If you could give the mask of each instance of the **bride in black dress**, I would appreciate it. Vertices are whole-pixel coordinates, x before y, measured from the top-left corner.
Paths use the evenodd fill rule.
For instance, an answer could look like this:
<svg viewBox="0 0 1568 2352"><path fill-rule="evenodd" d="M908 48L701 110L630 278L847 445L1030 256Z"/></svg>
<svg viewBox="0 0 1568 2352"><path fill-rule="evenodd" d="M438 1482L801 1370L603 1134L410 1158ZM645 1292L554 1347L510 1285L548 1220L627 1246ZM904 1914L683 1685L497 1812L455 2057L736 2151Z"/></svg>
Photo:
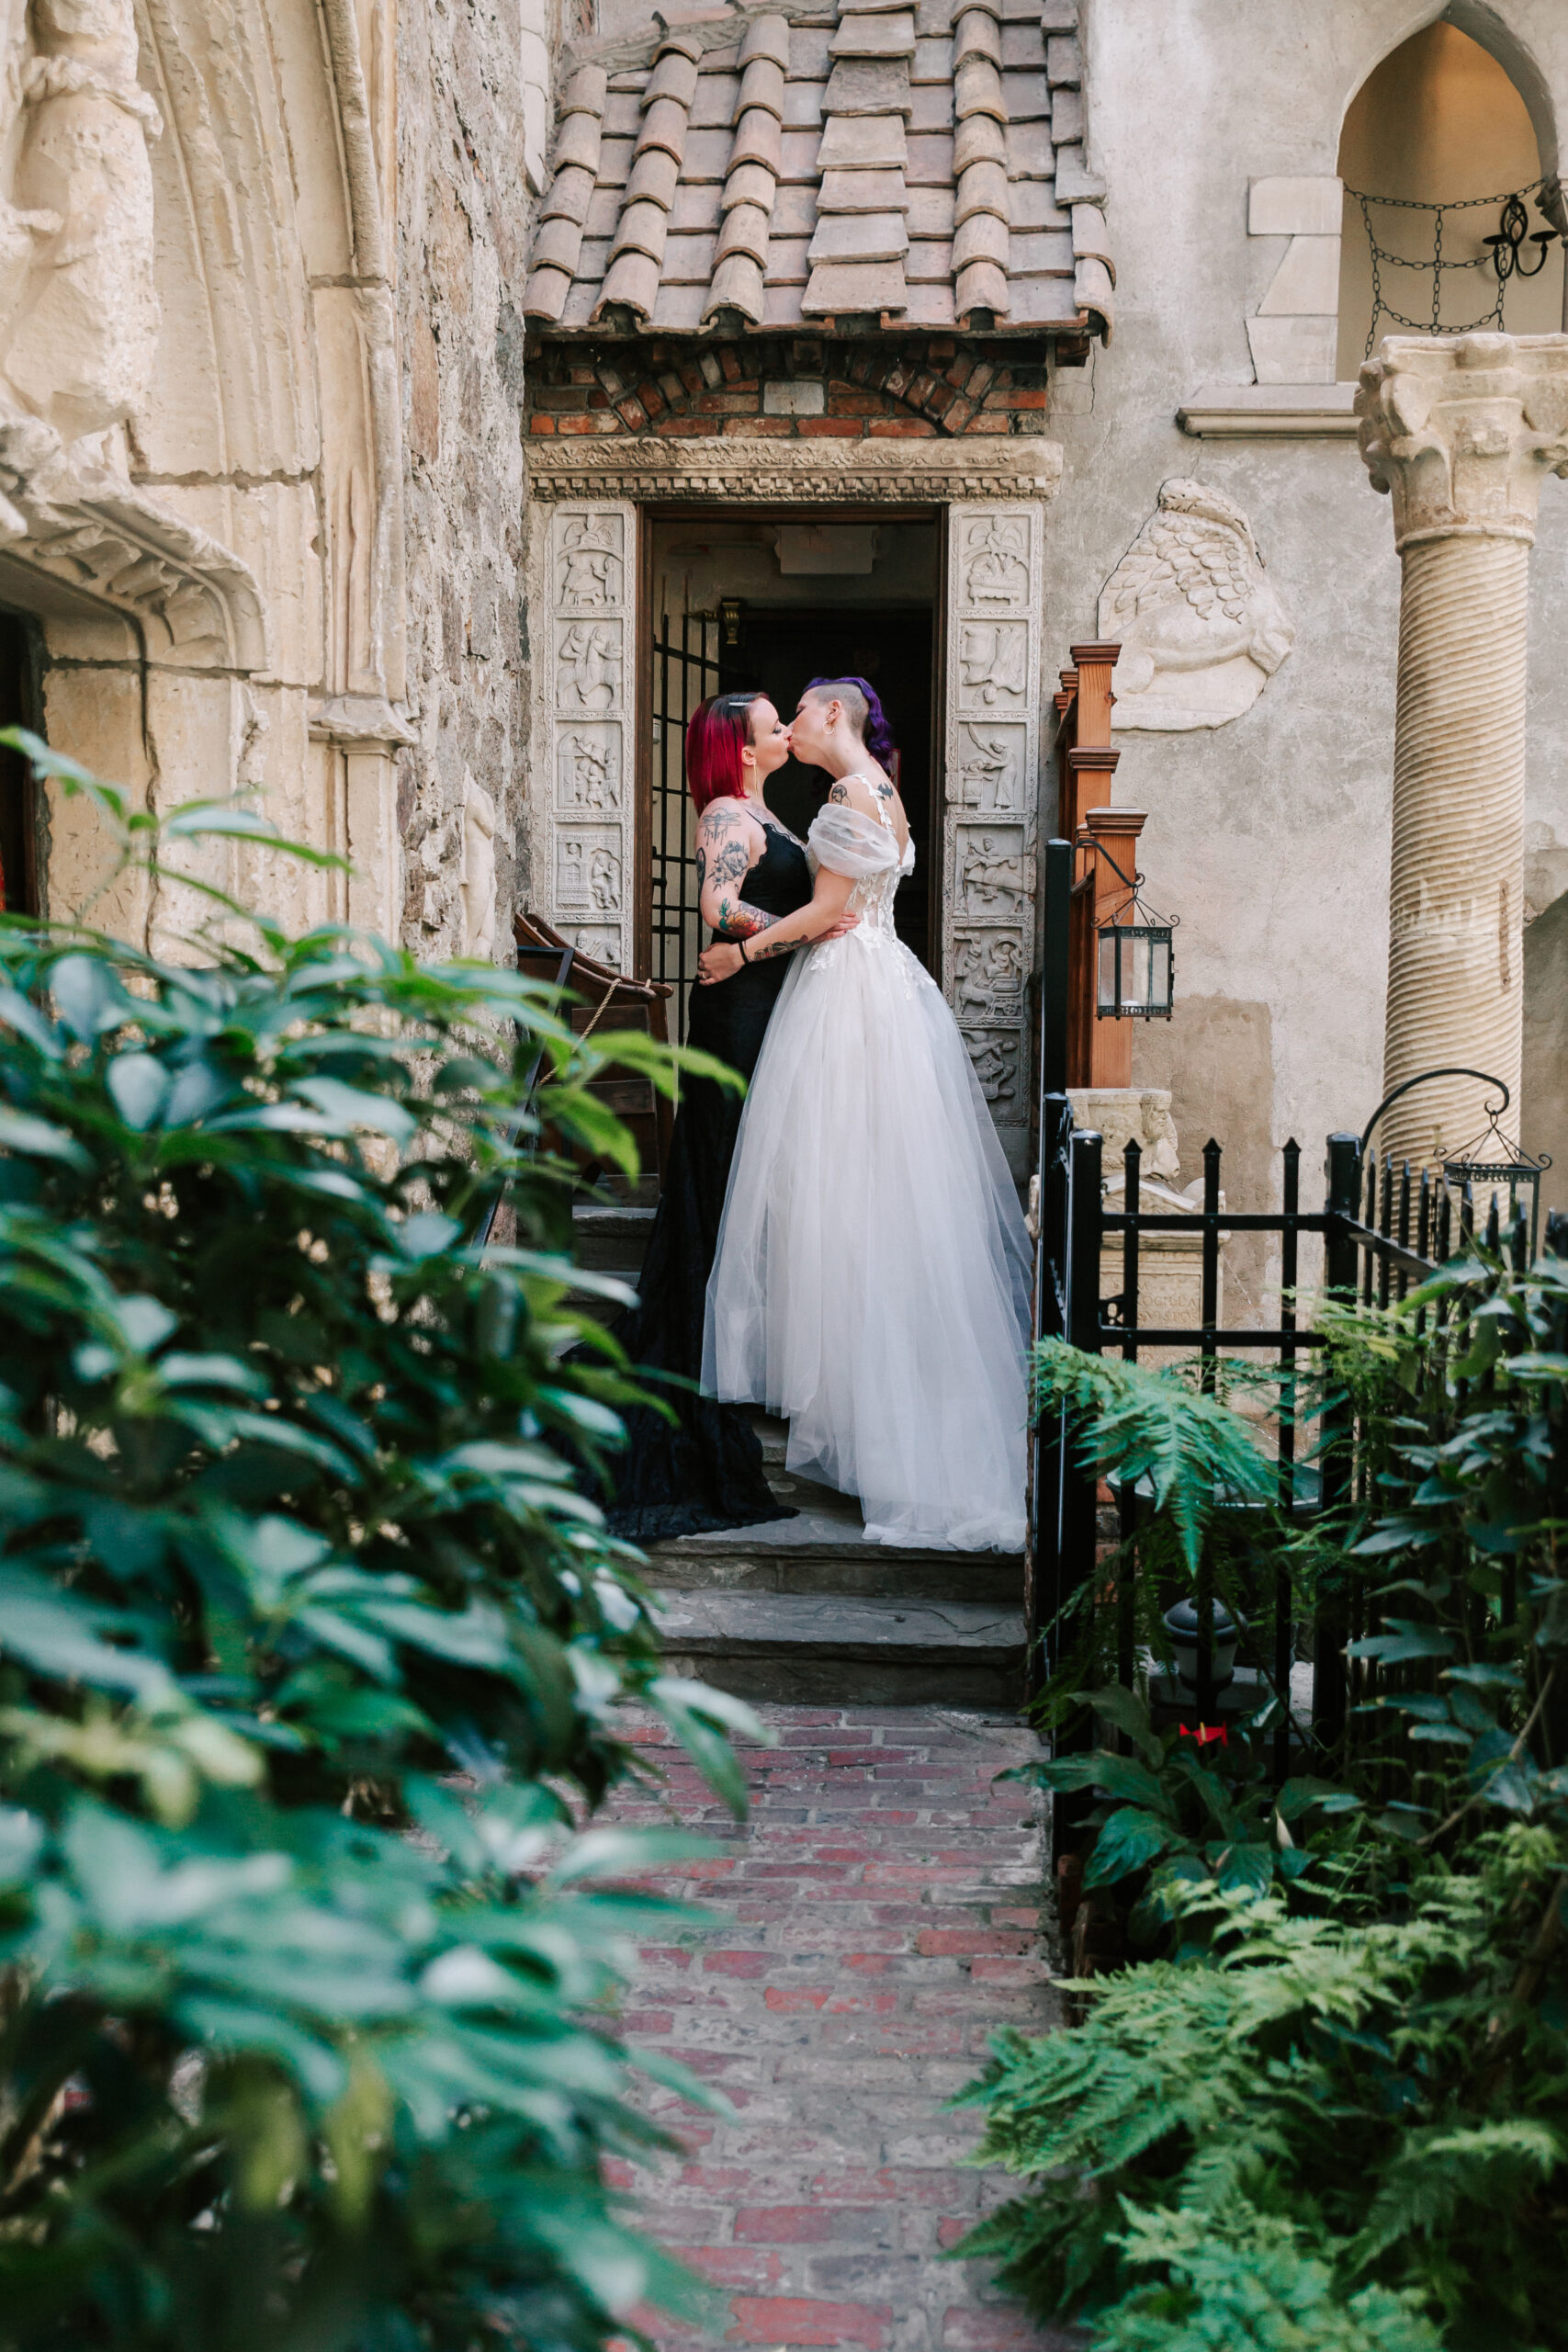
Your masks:
<svg viewBox="0 0 1568 2352"><path fill-rule="evenodd" d="M694 1393L702 1368L705 1305L743 1100L708 1080L683 1077L670 1165L638 1285L638 1302L614 1327L632 1365L682 1376L693 1388L657 1386L677 1415L673 1423L646 1407L626 1410L627 1444L617 1461L607 1517L614 1532L637 1544L795 1515L775 1500L765 1480L761 1445L744 1411ZM690 1001L687 1043L728 1063L750 1082L772 1013L790 967L788 954L750 961L748 943L810 902L814 886L804 846L766 807L762 786L789 756L789 731L765 695L742 691L705 701L687 724L686 777L698 815L696 858L702 921L740 951L734 977L698 987Z"/></svg>

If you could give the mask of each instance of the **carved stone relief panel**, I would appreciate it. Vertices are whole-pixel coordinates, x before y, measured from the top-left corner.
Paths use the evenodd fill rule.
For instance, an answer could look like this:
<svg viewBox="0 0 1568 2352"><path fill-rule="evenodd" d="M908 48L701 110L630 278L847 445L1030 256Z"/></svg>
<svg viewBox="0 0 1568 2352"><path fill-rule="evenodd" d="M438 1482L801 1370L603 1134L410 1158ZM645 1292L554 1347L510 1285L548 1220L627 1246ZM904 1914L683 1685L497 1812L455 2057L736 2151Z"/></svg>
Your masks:
<svg viewBox="0 0 1568 2352"><path fill-rule="evenodd" d="M1173 731L1219 727L1245 714L1291 651L1294 627L1267 574L1247 517L1227 494L1193 479L1174 478L1162 484L1156 508L1101 592L1098 614L1099 636L1122 646L1115 674L1114 728Z"/></svg>
<svg viewBox="0 0 1568 2352"><path fill-rule="evenodd" d="M633 899L628 797L626 790L632 685L630 581L635 511L626 504L558 504L550 513L544 567L550 610L547 691L551 789L547 879L551 920L585 953L629 971Z"/></svg>
<svg viewBox="0 0 1568 2352"><path fill-rule="evenodd" d="M1033 958L1042 658L1043 504L958 503L949 508L944 842L943 969L945 987L1010 1160L1021 1169L1028 1137L1026 981Z"/></svg>

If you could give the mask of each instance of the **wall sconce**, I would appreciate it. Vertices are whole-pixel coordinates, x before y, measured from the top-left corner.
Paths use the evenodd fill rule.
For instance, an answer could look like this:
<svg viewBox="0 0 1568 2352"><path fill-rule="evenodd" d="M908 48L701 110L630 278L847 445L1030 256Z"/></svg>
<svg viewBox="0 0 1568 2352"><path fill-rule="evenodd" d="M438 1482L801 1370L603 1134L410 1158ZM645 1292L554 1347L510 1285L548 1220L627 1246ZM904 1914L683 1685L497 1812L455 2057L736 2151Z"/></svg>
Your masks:
<svg viewBox="0 0 1568 2352"><path fill-rule="evenodd" d="M745 608L744 600L738 597L725 597L718 600L718 613L722 645L726 648L734 649L739 647Z"/></svg>

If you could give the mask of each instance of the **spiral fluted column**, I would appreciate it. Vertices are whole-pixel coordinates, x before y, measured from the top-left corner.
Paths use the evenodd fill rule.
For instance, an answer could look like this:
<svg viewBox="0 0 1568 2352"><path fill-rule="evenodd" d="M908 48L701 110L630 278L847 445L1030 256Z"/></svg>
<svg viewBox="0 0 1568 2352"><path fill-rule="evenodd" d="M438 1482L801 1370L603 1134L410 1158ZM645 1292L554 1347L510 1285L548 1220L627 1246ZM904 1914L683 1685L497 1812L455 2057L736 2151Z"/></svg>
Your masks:
<svg viewBox="0 0 1568 2352"><path fill-rule="evenodd" d="M1403 571L1398 658L1384 1091L1440 1064L1466 1064L1506 1080L1515 1106L1506 1125L1517 1140L1522 1046L1522 904L1529 561L1540 482L1546 472L1568 473L1568 335L1523 338L1481 334L1454 338L1387 338L1361 373L1357 402L1360 448L1375 489L1392 493ZM1452 1077L1417 1090L1388 1113L1378 1144L1416 1165L1472 1140L1484 1125L1484 1087Z"/></svg>

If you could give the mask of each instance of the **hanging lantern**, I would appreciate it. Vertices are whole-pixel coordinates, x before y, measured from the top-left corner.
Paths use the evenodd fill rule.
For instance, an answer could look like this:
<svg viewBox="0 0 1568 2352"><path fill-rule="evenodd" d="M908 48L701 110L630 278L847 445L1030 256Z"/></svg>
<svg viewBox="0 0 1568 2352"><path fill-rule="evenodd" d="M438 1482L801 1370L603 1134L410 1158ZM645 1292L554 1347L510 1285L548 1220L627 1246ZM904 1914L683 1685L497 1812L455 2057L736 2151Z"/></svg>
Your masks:
<svg viewBox="0 0 1568 2352"><path fill-rule="evenodd" d="M1102 923L1098 929L1097 1018L1169 1019L1173 1009L1173 933L1177 919L1156 917L1138 899L1134 897L1123 913L1133 918Z"/></svg>
<svg viewBox="0 0 1568 2352"><path fill-rule="evenodd" d="M1506 1137L1497 1123L1506 1103L1487 1104L1487 1128L1469 1145L1455 1152L1442 1154L1444 1182L1453 1193L1462 1195L1468 1187L1473 1210L1483 1217L1488 1200L1496 1204L1501 1229L1506 1233L1513 1227L1522 1209L1528 1225L1529 1253L1533 1259L1537 1246L1540 1177L1552 1165L1550 1154L1533 1158Z"/></svg>

